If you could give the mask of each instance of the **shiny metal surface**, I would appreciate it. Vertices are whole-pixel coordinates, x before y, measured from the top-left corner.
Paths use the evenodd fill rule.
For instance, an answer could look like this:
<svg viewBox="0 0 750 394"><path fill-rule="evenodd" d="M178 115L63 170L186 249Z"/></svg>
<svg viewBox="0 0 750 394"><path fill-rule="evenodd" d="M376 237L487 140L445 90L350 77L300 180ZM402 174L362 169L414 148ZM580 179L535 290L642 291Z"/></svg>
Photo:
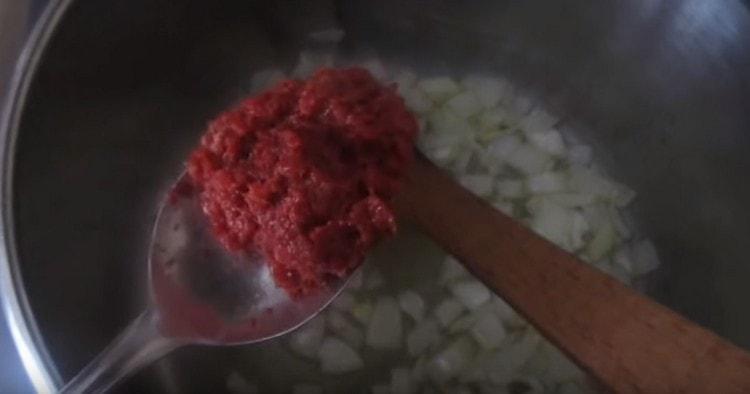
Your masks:
<svg viewBox="0 0 750 394"><path fill-rule="evenodd" d="M750 16L746 4L736 0L586 1L551 2L543 0L479 2L425 1L256 2L245 0L217 2L113 1L78 0L72 4L43 53L38 70L26 67L20 75L22 89L14 93L12 120L3 130L3 200L4 270L10 272L3 291L26 289L29 305L15 314L31 351L48 349L55 365L44 363L50 383L57 372L68 378L88 360L143 306L139 281L148 233L163 184L180 172L181 160L215 111L239 97L253 71L272 64L292 65L308 30L339 24L347 33L342 52L373 51L424 71L459 74L470 71L500 73L526 87L599 149L600 157L615 176L640 192L635 214L643 230L655 241L664 265L653 297L746 348L750 347L750 321L745 302L750 296L747 242L750 237L750 181ZM184 349L132 381L123 390L199 391L222 386L227 373L247 349L200 349ZM36 341L32 312L44 343Z"/></svg>

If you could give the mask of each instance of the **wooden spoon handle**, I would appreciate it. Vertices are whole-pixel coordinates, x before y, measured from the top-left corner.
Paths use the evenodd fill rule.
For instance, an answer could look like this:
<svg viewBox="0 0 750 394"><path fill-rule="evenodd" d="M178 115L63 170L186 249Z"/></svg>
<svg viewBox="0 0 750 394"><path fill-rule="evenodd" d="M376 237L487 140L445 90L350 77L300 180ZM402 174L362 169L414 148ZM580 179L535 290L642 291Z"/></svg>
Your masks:
<svg viewBox="0 0 750 394"><path fill-rule="evenodd" d="M606 387L618 393L750 393L750 355L714 334L632 290L542 238L470 193L425 159L419 158L414 165L402 192L396 202L398 210L457 258L473 273L524 316L545 336Z"/></svg>

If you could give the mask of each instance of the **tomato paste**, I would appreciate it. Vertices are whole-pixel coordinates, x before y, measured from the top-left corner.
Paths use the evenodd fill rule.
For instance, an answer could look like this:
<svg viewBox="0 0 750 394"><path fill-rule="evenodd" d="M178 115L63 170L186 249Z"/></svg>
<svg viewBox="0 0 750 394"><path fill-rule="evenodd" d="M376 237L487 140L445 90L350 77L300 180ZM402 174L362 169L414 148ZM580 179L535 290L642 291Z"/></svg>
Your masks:
<svg viewBox="0 0 750 394"><path fill-rule="evenodd" d="M210 123L198 147L189 158L188 172L216 237L229 251L262 254L272 270L276 283L294 297L305 295L351 273L363 260L366 253L382 238L394 234L396 227L391 201L413 155L413 146L418 127L415 118L405 107L394 86L383 86L363 68L320 69L309 80L287 80L223 113Z"/></svg>

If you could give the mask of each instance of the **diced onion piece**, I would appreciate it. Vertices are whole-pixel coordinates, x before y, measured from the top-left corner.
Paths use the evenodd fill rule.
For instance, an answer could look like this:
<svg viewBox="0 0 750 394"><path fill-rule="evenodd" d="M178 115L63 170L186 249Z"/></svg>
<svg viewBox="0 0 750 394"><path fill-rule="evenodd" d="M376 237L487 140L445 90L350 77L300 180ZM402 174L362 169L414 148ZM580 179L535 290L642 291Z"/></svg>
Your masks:
<svg viewBox="0 0 750 394"><path fill-rule="evenodd" d="M465 91L454 96L446 102L445 106L451 110L459 117L468 118L478 113L482 110L482 106L477 97L471 92Z"/></svg>
<svg viewBox="0 0 750 394"><path fill-rule="evenodd" d="M312 358L316 356L324 336L325 332L325 321L322 315L314 318L301 327L290 334L289 344L291 349L300 355Z"/></svg>
<svg viewBox="0 0 750 394"><path fill-rule="evenodd" d="M561 156L567 151L561 134L556 129L549 129L545 131L527 132L526 136L529 142L538 149L554 156Z"/></svg>
<svg viewBox="0 0 750 394"><path fill-rule="evenodd" d="M521 125L524 130L528 133L535 133L544 132L552 128L557 123L558 119L553 116L543 109L538 108L534 109L522 120Z"/></svg>
<svg viewBox="0 0 750 394"><path fill-rule="evenodd" d="M437 322L432 319L425 319L417 324L407 336L407 348L409 353L413 356L418 356L433 346L441 339Z"/></svg>
<svg viewBox="0 0 750 394"><path fill-rule="evenodd" d="M594 230L594 234L593 237L587 246L585 252L586 257L587 257L593 261L599 260L610 252L614 246L617 239L617 236L614 228L610 222L606 221Z"/></svg>
<svg viewBox="0 0 750 394"><path fill-rule="evenodd" d="M292 394L323 394L324 390L321 386L309 384L298 384L293 387Z"/></svg>
<svg viewBox="0 0 750 394"><path fill-rule="evenodd" d="M418 84L419 88L425 92L433 101L442 101L458 93L460 89L458 85L451 79L447 77L437 77L433 78L422 79Z"/></svg>
<svg viewBox="0 0 750 394"><path fill-rule="evenodd" d="M499 318L493 314L485 314L487 313L481 315L471 329L471 333L472 335L479 345L486 349L493 349L499 347L503 342L505 340L506 334L505 328Z"/></svg>
<svg viewBox="0 0 750 394"><path fill-rule="evenodd" d="M321 368L324 373L337 374L354 371L364 367L364 362L357 352L347 344L341 340L333 337L326 337L319 350L318 355L321 364Z"/></svg>
<svg viewBox="0 0 750 394"><path fill-rule="evenodd" d="M507 164L513 168L527 175L532 175L540 173L550 169L553 163L549 155L527 144L522 144L516 149L506 155L504 159Z"/></svg>
<svg viewBox="0 0 750 394"><path fill-rule="evenodd" d="M448 328L448 332L451 334L454 334L466 331L475 323L478 317L477 313L470 313L459 318L452 322Z"/></svg>
<svg viewBox="0 0 750 394"><path fill-rule="evenodd" d="M337 311L333 310L328 312L326 321L327 325L331 332L351 346L356 349L361 347L364 339L364 333L343 314Z"/></svg>
<svg viewBox="0 0 750 394"><path fill-rule="evenodd" d="M368 325L374 309L373 305L369 302L363 302L355 305L352 309L351 313L355 320L364 325Z"/></svg>
<svg viewBox="0 0 750 394"><path fill-rule="evenodd" d="M355 299L354 295L346 291L342 291L331 303L331 308L339 311L346 312L351 311L355 304Z"/></svg>
<svg viewBox="0 0 750 394"><path fill-rule="evenodd" d="M648 240L642 240L637 242L631 247L632 271L634 275L642 275L652 271L658 267L660 263L656 249L653 243Z"/></svg>
<svg viewBox="0 0 750 394"><path fill-rule="evenodd" d="M233 394L256 394L260 392L257 385L250 382L240 374L234 370L227 378L226 383L226 387L229 392Z"/></svg>
<svg viewBox="0 0 750 394"><path fill-rule="evenodd" d="M494 207L505 214L510 216L514 216L514 207L513 203L506 201L505 201L500 200L493 203L493 207Z"/></svg>
<svg viewBox="0 0 750 394"><path fill-rule="evenodd" d="M435 356L430 363L429 368L429 374L432 379L439 383L445 382L461 373L471 362L476 352L476 346L472 341L465 337L461 337L453 342Z"/></svg>
<svg viewBox="0 0 750 394"><path fill-rule="evenodd" d="M559 192L563 190L566 186L566 179L560 172L546 172L532 176L527 179L527 187L530 192L535 194Z"/></svg>
<svg viewBox="0 0 750 394"><path fill-rule="evenodd" d="M364 268L360 267L353 272L349 278L346 285L346 289L356 290L361 288L363 284L363 269Z"/></svg>
<svg viewBox="0 0 750 394"><path fill-rule="evenodd" d="M487 373L491 381L498 384L507 383L526 362L534 352L540 340L540 336L535 331L527 330L518 342L511 344L498 350L487 364Z"/></svg>
<svg viewBox="0 0 750 394"><path fill-rule="evenodd" d="M605 178L593 170L579 166L572 166L569 171L570 175L568 184L569 190L585 194L593 194L614 202L619 207L623 207L629 204L635 197L635 192L631 189L621 184Z"/></svg>
<svg viewBox="0 0 750 394"><path fill-rule="evenodd" d="M420 356L416 361L413 367L411 373L412 379L416 384L421 383L425 379L427 374L428 360L425 356Z"/></svg>
<svg viewBox="0 0 750 394"><path fill-rule="evenodd" d="M493 190L493 186L494 180L492 176L486 175L464 175L459 178L459 182L467 189L476 195L482 197L486 197L492 194Z"/></svg>
<svg viewBox="0 0 750 394"><path fill-rule="evenodd" d="M531 224L531 228L537 233L566 250L571 251L575 250L581 247L583 242L583 236L589 228L587 222L581 215L574 211L559 206L546 198L534 198L527 203L527 209L532 213Z"/></svg>
<svg viewBox="0 0 750 394"><path fill-rule="evenodd" d="M417 87L404 87L400 89L400 93L406 105L411 111L422 114L426 113L432 109L434 105L432 101L427 94Z"/></svg>
<svg viewBox="0 0 750 394"><path fill-rule="evenodd" d="M443 263L439 282L442 284L447 284L457 279L469 277L470 275L466 268L453 257L451 256L447 256Z"/></svg>
<svg viewBox="0 0 750 394"><path fill-rule="evenodd" d="M539 346L538 352L544 353L547 363L544 374L549 381L564 381L576 379L582 377L583 375L582 371L567 357L559 350L549 343L545 341Z"/></svg>
<svg viewBox="0 0 750 394"><path fill-rule="evenodd" d="M613 253L612 260L612 264L618 265L622 268L627 272L632 273L633 269L633 263L631 259L629 250L626 248L620 248Z"/></svg>
<svg viewBox="0 0 750 394"><path fill-rule="evenodd" d="M365 274L364 281L363 285L365 289L369 290L373 290L378 288L382 286L385 282L384 278L380 271L374 267L370 267Z"/></svg>
<svg viewBox="0 0 750 394"><path fill-rule="evenodd" d="M395 299L391 297L385 296L378 300L376 304L366 332L366 342L368 346L378 349L398 349L402 344L402 323L401 312Z"/></svg>
<svg viewBox="0 0 750 394"><path fill-rule="evenodd" d="M397 86L400 93L402 93L404 89L415 87L417 79L417 75L413 71L405 69L396 73L394 80Z"/></svg>
<svg viewBox="0 0 750 394"><path fill-rule="evenodd" d="M371 58L361 63L361 67L365 68L371 73L373 77L382 82L387 80L389 76L386 68L384 64L379 59L375 58Z"/></svg>
<svg viewBox="0 0 750 394"><path fill-rule="evenodd" d="M494 295L492 298L491 305L492 311L500 318L503 323L509 327L517 328L523 325L523 320L508 303L498 296Z"/></svg>
<svg viewBox="0 0 750 394"><path fill-rule="evenodd" d="M443 327L447 327L452 322L461 315L464 309L463 305L457 301L452 299L447 299L442 302L435 308L434 313L440 323Z"/></svg>
<svg viewBox="0 0 750 394"><path fill-rule="evenodd" d="M468 280L466 281L458 282L451 286L450 291L456 298L460 302L469 309L476 309L489 300L491 296L491 292L480 282L476 280Z"/></svg>
<svg viewBox="0 0 750 394"><path fill-rule="evenodd" d="M416 391L416 388L412 378L410 369L406 368L395 368L391 370L391 384L390 386L391 394L410 394Z"/></svg>
<svg viewBox="0 0 750 394"><path fill-rule="evenodd" d="M563 207L570 208L575 208L582 207L593 204L596 202L595 196L591 194L577 193L569 193L554 193L547 196L551 201Z"/></svg>
<svg viewBox="0 0 750 394"><path fill-rule="evenodd" d="M507 159L507 157L520 148L523 144L520 138L514 134L507 134L509 135L504 135L497 138L492 141L487 148L486 153L486 161L496 163L500 163Z"/></svg>
<svg viewBox="0 0 750 394"><path fill-rule="evenodd" d="M503 180L496 183L495 188L500 195L507 198L519 198L525 196L526 190L523 182L519 180Z"/></svg>
<svg viewBox="0 0 750 394"><path fill-rule="evenodd" d="M468 76L462 80L462 85L468 90L473 92L477 97L480 103L486 108L490 108L495 106L509 94L509 84L504 80L498 78L477 76Z"/></svg>
<svg viewBox="0 0 750 394"><path fill-rule="evenodd" d="M416 292L411 290L407 290L399 294L398 298L399 304L402 310L413 319L416 321L420 321L424 318L425 312L425 303L422 297Z"/></svg>

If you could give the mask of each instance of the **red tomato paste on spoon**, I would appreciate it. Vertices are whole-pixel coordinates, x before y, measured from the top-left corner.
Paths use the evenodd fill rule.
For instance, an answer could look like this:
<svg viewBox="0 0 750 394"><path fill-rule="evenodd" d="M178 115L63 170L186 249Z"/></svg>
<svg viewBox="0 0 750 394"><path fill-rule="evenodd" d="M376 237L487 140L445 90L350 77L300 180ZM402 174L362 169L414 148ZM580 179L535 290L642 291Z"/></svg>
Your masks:
<svg viewBox="0 0 750 394"><path fill-rule="evenodd" d="M308 80L287 80L223 113L209 125L199 147L192 153L188 165L188 173L217 239L231 252L261 253L271 268L276 283L294 297L309 294L330 282L345 277L361 264L366 254L381 238L394 234L396 227L391 201L413 156L413 145L419 127L393 86L380 85L364 68L321 69Z"/></svg>

